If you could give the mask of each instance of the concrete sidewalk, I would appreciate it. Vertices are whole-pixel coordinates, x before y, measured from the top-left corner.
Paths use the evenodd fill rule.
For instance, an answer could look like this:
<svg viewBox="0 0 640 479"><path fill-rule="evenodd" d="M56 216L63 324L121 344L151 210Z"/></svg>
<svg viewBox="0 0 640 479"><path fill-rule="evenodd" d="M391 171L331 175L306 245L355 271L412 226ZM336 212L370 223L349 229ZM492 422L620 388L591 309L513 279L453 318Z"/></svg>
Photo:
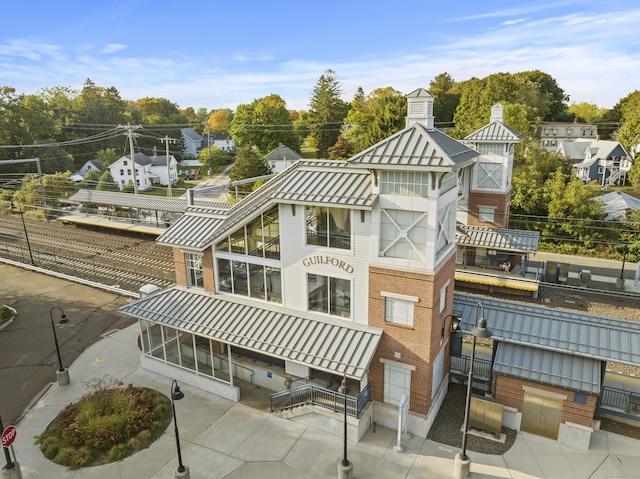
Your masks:
<svg viewBox="0 0 640 479"><path fill-rule="evenodd" d="M304 479L337 477L337 464L342 456L342 438L316 429L311 416L286 419L249 405L251 401L236 403L181 383L185 398L176 403L183 461L189 468L191 478L262 479ZM61 388L55 382L35 404L20 424L14 448L24 479L74 478L143 479L149 478L172 479L178 463L173 426L169 426L161 438L149 447L120 462L73 471L48 461L33 442L33 437L40 434L64 406L80 398L86 391L83 383L90 379L107 375L138 386L151 387L169 395L172 379L139 368L140 351L137 346L138 324L111 333L86 350L69 369L71 385ZM503 456L490 456L469 451L472 478L524 478L601 479L617 477L640 478L640 441L603 431L593 434L590 451L562 447L555 441L520 432L513 447ZM430 478L452 478L454 457L459 449L415 437L403 441L404 452L393 451L397 433L393 430L377 426L375 433L371 428L359 444L349 443L348 457L354 463L354 477L359 479Z"/></svg>

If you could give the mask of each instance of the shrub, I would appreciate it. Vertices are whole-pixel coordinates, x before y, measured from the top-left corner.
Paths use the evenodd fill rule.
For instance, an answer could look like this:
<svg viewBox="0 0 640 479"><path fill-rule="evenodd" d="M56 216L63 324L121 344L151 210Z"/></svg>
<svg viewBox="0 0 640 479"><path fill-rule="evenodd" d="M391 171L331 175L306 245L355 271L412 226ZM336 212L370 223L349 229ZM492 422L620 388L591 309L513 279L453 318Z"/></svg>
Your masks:
<svg viewBox="0 0 640 479"><path fill-rule="evenodd" d="M121 460L125 458L131 454L132 450L129 443L121 443L113 446L109 451L109 459L112 461L117 461Z"/></svg>

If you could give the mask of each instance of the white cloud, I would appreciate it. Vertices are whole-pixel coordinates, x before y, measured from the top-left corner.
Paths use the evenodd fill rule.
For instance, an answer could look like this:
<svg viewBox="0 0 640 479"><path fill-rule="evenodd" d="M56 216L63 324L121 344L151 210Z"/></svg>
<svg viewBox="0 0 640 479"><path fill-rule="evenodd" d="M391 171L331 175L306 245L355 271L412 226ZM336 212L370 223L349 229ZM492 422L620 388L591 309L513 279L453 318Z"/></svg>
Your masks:
<svg viewBox="0 0 640 479"><path fill-rule="evenodd" d="M127 48L127 45L121 44L111 43L107 43L100 51L101 53L108 54L115 53L123 50Z"/></svg>

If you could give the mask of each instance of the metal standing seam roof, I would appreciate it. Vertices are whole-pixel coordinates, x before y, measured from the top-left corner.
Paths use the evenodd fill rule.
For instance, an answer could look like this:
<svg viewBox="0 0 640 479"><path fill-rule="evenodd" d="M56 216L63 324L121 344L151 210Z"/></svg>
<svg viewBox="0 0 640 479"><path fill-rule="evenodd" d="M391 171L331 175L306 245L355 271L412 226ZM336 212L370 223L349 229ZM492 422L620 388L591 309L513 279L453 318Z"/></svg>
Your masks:
<svg viewBox="0 0 640 479"><path fill-rule="evenodd" d="M91 203L101 205L105 205L155 210L167 212L176 212L183 213L187 208L187 202L186 198L171 198L139 194L135 194L116 192L81 189L70 197L69 201L80 203ZM220 203L216 204L210 201L197 201L196 205L207 207L222 207Z"/></svg>
<svg viewBox="0 0 640 479"><path fill-rule="evenodd" d="M346 161L350 164L392 168L403 167L415 168L424 167L457 168L476 158L479 154L460 142L454 139L437 129L429 129L418 122L410 126L355 155Z"/></svg>
<svg viewBox="0 0 640 479"><path fill-rule="evenodd" d="M464 246L472 246L527 253L536 252L539 243L540 233L536 231L494 228L489 228L481 226L472 226L459 223L456 226L456 244Z"/></svg>
<svg viewBox="0 0 640 479"><path fill-rule="evenodd" d="M225 343L307 366L360 380L366 372L375 353L382 334L382 330L344 321L311 319L298 316L294 313L275 307L268 309L249 304L238 298L215 296L204 292L174 287L148 296L120 308L121 313L206 337Z"/></svg>
<svg viewBox="0 0 640 479"><path fill-rule="evenodd" d="M492 121L492 122L477 130L464 138L464 142L511 142L515 143L523 140L524 136L509 127L500 121Z"/></svg>
<svg viewBox="0 0 640 479"><path fill-rule="evenodd" d="M493 334L492 339L542 349L567 353L572 355L636 366L640 366L640 322L612 318L512 301L501 300L487 297L454 292L454 312L462 316L461 329L466 332L470 331L476 322L476 314L481 315L483 310L488 327ZM475 307L479 303L483 305L483 309Z"/></svg>
<svg viewBox="0 0 640 479"><path fill-rule="evenodd" d="M292 196L299 195L298 201L315 201L311 198L316 197L316 201L324 201L320 197L325 196L334 196L334 204L340 204L346 207L360 206L365 207L372 205L373 198L364 198L348 196L356 192L360 194L366 192L368 187L368 197L371 197L370 188L362 175L369 175L369 171L353 167L343 161L317 160L300 160L295 163L274 177L233 207L230 211L227 219L211 237L212 242L240 224L249 220L267 204L274 201L282 200L293 201ZM327 195L327 190L319 190L318 182L325 181L324 188L333 188L331 195ZM302 171L311 171L316 173L315 177L310 173L299 173ZM345 169L343 176L337 173ZM333 180L322 180L325 176ZM356 185L348 184L352 180Z"/></svg>
<svg viewBox="0 0 640 479"><path fill-rule="evenodd" d="M374 199L371 186L371 173L367 170L359 169L359 171L346 171L336 170L332 171L320 170L311 170L302 168L295 171L277 190L272 199L295 202L333 204L337 206L362 207L371 208Z"/></svg>
<svg viewBox="0 0 640 479"><path fill-rule="evenodd" d="M198 214L186 214L181 217L166 231L159 236L156 241L158 244L175 247L179 247L192 248L200 250L205 249L213 232L218 227L224 222L224 217Z"/></svg>
<svg viewBox="0 0 640 479"><path fill-rule="evenodd" d="M560 352L540 349L508 343L500 342L496 344L496 352L493 369L494 372L543 383L550 384L564 388L591 393L599 393L601 388L601 361L586 357L582 357Z"/></svg>

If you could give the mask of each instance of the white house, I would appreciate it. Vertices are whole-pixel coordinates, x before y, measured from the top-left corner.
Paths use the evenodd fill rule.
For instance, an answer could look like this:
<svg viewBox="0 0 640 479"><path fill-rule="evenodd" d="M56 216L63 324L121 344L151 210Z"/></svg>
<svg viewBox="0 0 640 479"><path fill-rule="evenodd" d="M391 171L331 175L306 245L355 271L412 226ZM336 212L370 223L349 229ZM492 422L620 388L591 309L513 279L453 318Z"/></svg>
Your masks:
<svg viewBox="0 0 640 479"><path fill-rule="evenodd" d="M297 161L303 158L302 155L288 147L280 144L278 147L267 154L265 158L274 173L280 173Z"/></svg>
<svg viewBox="0 0 640 479"><path fill-rule="evenodd" d="M84 177L88 171L92 170L98 174L98 177L102 173L103 169L103 161L95 159L94 160L90 160L85 163L80 169L77 174Z"/></svg>
<svg viewBox="0 0 640 479"><path fill-rule="evenodd" d="M120 187L121 189L134 181L134 175L139 190L145 190L152 186L168 186L169 178L172 185L177 181L178 177L177 167L178 163L173 155L169 155L169 165L167 166L167 156L149 156L139 152L134 154L134 158L136 166L134 172L130 156L124 156L109 166L109 169L114 180Z"/></svg>
<svg viewBox="0 0 640 479"><path fill-rule="evenodd" d="M550 152L555 152L560 143L568 141L575 141L579 139L594 141L598 136L597 125L591 124L583 124L574 119L574 122L542 122L538 127L536 131L536 135L540 140L540 145Z"/></svg>
<svg viewBox="0 0 640 479"><path fill-rule="evenodd" d="M560 143L557 149L558 152L573 162L574 175L579 178L586 184L595 180L603 186L610 185L622 185L626 183L626 175L632 165L631 158L620 142L596 139L578 139L572 142L567 141Z"/></svg>

